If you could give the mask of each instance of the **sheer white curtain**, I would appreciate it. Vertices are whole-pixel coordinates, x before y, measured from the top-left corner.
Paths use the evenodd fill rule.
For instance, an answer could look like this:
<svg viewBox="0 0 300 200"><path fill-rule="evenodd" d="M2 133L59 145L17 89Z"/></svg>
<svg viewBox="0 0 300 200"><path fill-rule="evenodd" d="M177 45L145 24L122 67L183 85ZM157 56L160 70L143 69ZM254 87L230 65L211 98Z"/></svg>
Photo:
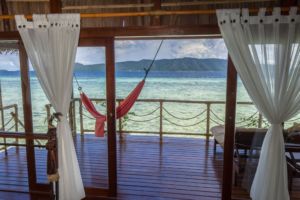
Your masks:
<svg viewBox="0 0 300 200"><path fill-rule="evenodd" d="M230 55L244 85L257 108L264 115L271 125L264 140L258 165L250 193L253 200L284 200L289 199L287 180L287 168L286 164L282 122L286 121L296 115L300 108L300 49L299 45L300 29L300 19L297 14L297 8L291 8L289 15L283 16L280 13L280 8L274 8L272 15L266 16L265 9L261 8L257 16L249 16L249 9L222 10L218 10L217 14L219 26Z"/></svg>
<svg viewBox="0 0 300 200"><path fill-rule="evenodd" d="M66 118L68 111L71 98L72 86L73 69L78 42L80 29L80 14L52 14L50 15L33 15L33 21L29 22L22 16L15 16L17 26L28 55L35 71L40 84L49 100L56 112L61 112L63 116L57 126L58 146L58 157L59 167L58 171L60 176L59 185L59 199L64 200L73 200L85 198L85 194L79 167L69 124Z"/></svg>

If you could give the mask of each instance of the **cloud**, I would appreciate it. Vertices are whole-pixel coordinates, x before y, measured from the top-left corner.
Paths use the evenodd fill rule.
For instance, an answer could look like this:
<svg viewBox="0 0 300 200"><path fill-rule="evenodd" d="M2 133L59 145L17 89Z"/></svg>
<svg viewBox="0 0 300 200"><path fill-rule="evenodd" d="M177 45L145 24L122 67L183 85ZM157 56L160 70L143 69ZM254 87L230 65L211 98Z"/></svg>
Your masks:
<svg viewBox="0 0 300 200"><path fill-rule="evenodd" d="M83 64L88 65L92 64L105 63L105 48L103 47L78 47L75 62L77 62Z"/></svg>
<svg viewBox="0 0 300 200"><path fill-rule="evenodd" d="M164 40L163 44L156 59L167 59L187 57L204 58L218 58L227 59L227 50L224 43L222 39L179 39L173 40ZM161 40L125 40L123 41L116 41L116 61L136 60L147 59L152 59L155 54Z"/></svg>
<svg viewBox="0 0 300 200"><path fill-rule="evenodd" d="M0 70L5 70L12 71L19 70L20 66L19 68L19 54L17 53L14 53L10 54L0 54Z"/></svg>
<svg viewBox="0 0 300 200"><path fill-rule="evenodd" d="M227 57L227 50L223 40L219 39L196 39L194 40L187 40L180 42L178 42L177 46L174 48L173 53L173 57L176 58L185 57L206 58L219 58L226 59Z"/></svg>
<svg viewBox="0 0 300 200"><path fill-rule="evenodd" d="M152 59L160 42L159 40L117 40L115 43L115 53L116 61L118 62L131 60Z"/></svg>

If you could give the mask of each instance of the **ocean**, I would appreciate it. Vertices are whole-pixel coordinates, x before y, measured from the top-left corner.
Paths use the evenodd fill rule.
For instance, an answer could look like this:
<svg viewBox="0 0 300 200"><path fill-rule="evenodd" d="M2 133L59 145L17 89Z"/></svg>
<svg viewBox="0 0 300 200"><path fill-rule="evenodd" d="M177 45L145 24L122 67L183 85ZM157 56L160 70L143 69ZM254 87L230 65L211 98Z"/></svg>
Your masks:
<svg viewBox="0 0 300 200"><path fill-rule="evenodd" d="M155 99L172 100L195 101L207 101L211 102L218 101L225 101L226 97L226 72L162 72L154 71L151 72L141 93L139 99ZM163 102L163 132L191 133L206 133L206 104L200 103L187 103ZM137 102L130 112L129 117L123 120L123 130L157 132L159 131L159 102ZM49 103L42 90L35 75L32 71L30 74L32 107L34 132L45 132L47 129L45 105ZM0 73L0 77L2 90L3 105L17 104L20 121L24 121L23 118L21 84L19 72L7 72L5 73ZM104 99L106 94L105 79L105 74L102 72L75 72L78 81L86 94L91 98L100 98ZM116 96L121 99L126 97L143 77L144 72L116 72ZM253 105L239 105L237 111L237 124L252 126L246 119L254 114L257 119L258 117L257 111ZM224 124L225 110L225 105L223 104L211 104L210 126ZM238 82L238 102L249 102L251 101L240 80ZM83 117L84 129L93 129L94 124L94 120L90 119L90 115L84 110L85 117ZM80 132L79 119L79 102L76 103L77 132ZM101 112L105 113L105 102L100 102L95 105ZM74 79L74 97L79 98L76 81ZM5 122L9 121L11 109L5 111ZM14 124L11 122L5 127L8 129ZM19 130L22 131L22 126ZM195 118L191 119L194 115Z"/></svg>

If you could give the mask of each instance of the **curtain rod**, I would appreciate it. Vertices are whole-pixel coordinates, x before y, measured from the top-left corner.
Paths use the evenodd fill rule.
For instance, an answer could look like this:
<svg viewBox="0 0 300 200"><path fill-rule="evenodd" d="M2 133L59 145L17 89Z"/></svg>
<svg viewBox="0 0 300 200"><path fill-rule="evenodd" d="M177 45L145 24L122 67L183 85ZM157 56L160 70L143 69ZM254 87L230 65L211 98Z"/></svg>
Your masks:
<svg viewBox="0 0 300 200"><path fill-rule="evenodd" d="M150 16L154 16L175 15L211 15L216 13L216 9L212 9L208 10L188 10L166 11L162 10L152 11L132 12L128 12L110 13L81 13L80 16L82 18L104 18L125 17L135 17ZM14 15L0 15L0 20L10 19L14 19ZM249 8L249 12L251 13L255 13L259 11L259 8ZM281 12L286 12L290 10L290 7L281 7ZM268 12L272 12L273 8L266 8L267 13ZM24 16L28 19L32 19L32 15L26 15Z"/></svg>

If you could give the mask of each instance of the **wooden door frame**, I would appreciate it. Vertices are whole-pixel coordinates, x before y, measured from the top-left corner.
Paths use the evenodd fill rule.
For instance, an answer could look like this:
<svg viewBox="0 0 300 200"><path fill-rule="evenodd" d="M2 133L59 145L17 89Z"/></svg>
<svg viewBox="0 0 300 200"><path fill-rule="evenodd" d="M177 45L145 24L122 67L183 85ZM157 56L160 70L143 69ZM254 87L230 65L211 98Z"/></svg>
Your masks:
<svg viewBox="0 0 300 200"><path fill-rule="evenodd" d="M21 77L22 99L23 103L24 123L25 136L26 144L26 153L27 165L28 177L29 193L37 193L40 191L50 191L50 184L41 184L37 183L36 168L35 156L34 141L34 136L32 116L32 112L31 91L30 85L29 66L28 57L24 46L21 40L18 42L19 52L20 69Z"/></svg>
<svg viewBox="0 0 300 200"><path fill-rule="evenodd" d="M104 29L99 28L85 29L81 33L79 42L79 46L102 46L106 47L106 74L107 78L106 83L107 95L108 104L107 105L107 111L111 116L108 117L108 130L109 174L109 189L101 192L101 195L117 196L117 164L116 153L115 100L115 82L114 49L114 36L127 36L140 35L147 36L164 35L168 34L170 36L176 33L178 35L188 35L192 33L197 34L205 34L204 38L220 37L219 30L215 25L207 29L200 26L197 30L182 32L182 27L177 27L175 31L167 27L156 27L154 31L148 31L151 29L141 29L141 30L133 28L129 30L123 30L110 28ZM234 128L234 122L236 98L236 80L232 79L236 76L236 72L230 59L228 62L227 87L226 112L225 143L224 150L223 182L222 193L222 199L225 200L231 198L232 183L231 185L232 179L227 173L232 173L233 146L234 138L233 134ZM25 120L25 129L26 141L28 145L27 156L27 161L30 163L35 160L34 150L31 150L33 140L32 121L32 117L28 117L31 113L30 85L28 71L27 55L23 48L20 48L20 62L22 79L22 88L24 111L28 119ZM35 183L36 178L35 167L31 163L28 167L29 183L30 191L37 190L47 190L47 185L42 185L38 187ZM13 32L0 32L0 39L13 40L20 40L19 34L15 31ZM100 193L92 188L86 188L87 195L100 195ZM102 39L98 37L102 35Z"/></svg>
<svg viewBox="0 0 300 200"><path fill-rule="evenodd" d="M114 45L114 38L112 37L106 38L84 38L79 40L79 47L89 46L98 47L105 47L106 67L106 83L107 111L108 115L107 122L108 168L109 185L108 189L85 187L86 195L89 196L117 196L117 167L116 140L115 99L115 68ZM20 62L21 82L22 90L23 108L23 112L26 113L26 118L24 114L25 133L26 143L26 150L28 177L29 189L30 193L49 192L50 190L50 184L45 184L37 183L34 142L35 136L33 129L32 112L31 91L30 86L29 65L27 53L21 41L19 41L19 56Z"/></svg>
<svg viewBox="0 0 300 200"><path fill-rule="evenodd" d="M228 54L227 75L227 79L226 100L225 123L225 131L224 144L223 163L223 167L222 190L222 200L231 200L232 191L232 187L233 167L234 145L235 126L236 108L237 86L237 72L233 63L229 55Z"/></svg>
<svg viewBox="0 0 300 200"><path fill-rule="evenodd" d="M108 165L108 190L105 189L85 188L87 196L97 196L102 195L107 196L111 196L113 197L117 195L117 164L116 141L116 113L115 106L116 108L115 98L116 94L115 89L115 60L114 37L104 37L102 38L80 38L79 43L79 47L105 47L105 51L106 81L106 98L107 104L106 102L107 108L107 131Z"/></svg>

